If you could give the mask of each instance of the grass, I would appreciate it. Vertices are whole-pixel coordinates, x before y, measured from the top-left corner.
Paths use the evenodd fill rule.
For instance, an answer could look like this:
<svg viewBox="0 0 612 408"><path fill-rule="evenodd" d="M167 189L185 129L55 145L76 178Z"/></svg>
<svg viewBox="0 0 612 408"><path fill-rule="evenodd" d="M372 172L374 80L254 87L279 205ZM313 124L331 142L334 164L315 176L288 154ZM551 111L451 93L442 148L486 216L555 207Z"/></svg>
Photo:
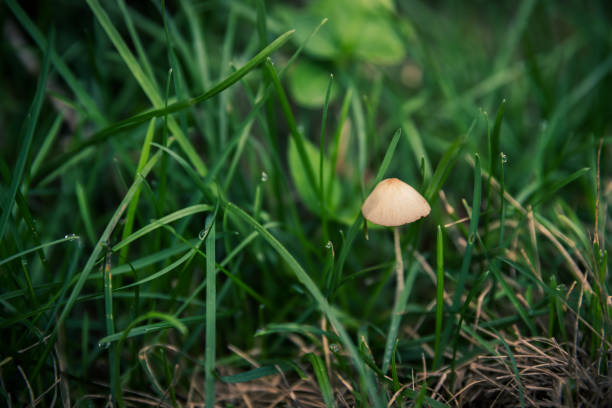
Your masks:
<svg viewBox="0 0 612 408"><path fill-rule="evenodd" d="M608 262L611 190L609 100L612 83L609 29L610 11L604 1L580 5L523 0L518 6L502 3L462 5L444 1L433 7L422 1L366 3L310 1L300 5L272 1L152 2L148 5L90 0L53 9L44 2L26 4L5 0L0 16L6 40L1 48L3 108L0 112L0 322L0 397L7 406L99 406L271 406L338 407L431 406L606 406L612 403L610 363L612 311ZM433 207L430 216L400 229L405 286L395 303L394 250L389 230L369 224L367 231L359 207L380 179L397 176L418 189Z"/></svg>

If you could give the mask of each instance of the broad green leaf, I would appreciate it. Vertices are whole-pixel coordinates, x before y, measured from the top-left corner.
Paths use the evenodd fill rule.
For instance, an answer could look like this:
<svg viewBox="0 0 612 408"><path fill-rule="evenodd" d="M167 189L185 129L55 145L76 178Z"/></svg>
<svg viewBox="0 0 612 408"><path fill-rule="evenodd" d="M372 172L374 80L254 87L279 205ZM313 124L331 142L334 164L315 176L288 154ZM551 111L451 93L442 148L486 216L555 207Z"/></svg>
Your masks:
<svg viewBox="0 0 612 408"><path fill-rule="evenodd" d="M312 108L318 108L324 105L326 92L329 81L330 73L318 65L305 60L301 60L295 64L295 67L289 72L289 89L294 99L301 105ZM334 100L338 93L338 87L332 87L330 97L330 101Z"/></svg>
<svg viewBox="0 0 612 408"><path fill-rule="evenodd" d="M288 156L289 166L293 181L299 195L306 207L314 213L320 213L320 205L318 197L309 186L306 170L299 156L296 144L292 138L289 143ZM341 193L341 187L336 179L332 180L328 173L325 183L326 187L332 182L335 183L330 190L330 195L328 213L333 219L335 211L339 208ZM311 163L319 163L319 149L307 140L303 140L306 153ZM320 180L319 166L315 166L313 169L315 180ZM330 160L324 156L324 168L328 169L331 164Z"/></svg>

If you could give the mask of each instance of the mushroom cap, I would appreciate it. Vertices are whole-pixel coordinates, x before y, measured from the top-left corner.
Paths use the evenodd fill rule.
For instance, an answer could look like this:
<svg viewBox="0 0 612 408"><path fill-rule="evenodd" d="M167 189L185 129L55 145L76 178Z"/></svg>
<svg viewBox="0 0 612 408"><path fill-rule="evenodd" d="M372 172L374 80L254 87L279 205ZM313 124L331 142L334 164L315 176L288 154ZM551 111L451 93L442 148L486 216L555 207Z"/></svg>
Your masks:
<svg viewBox="0 0 612 408"><path fill-rule="evenodd" d="M384 226L398 226L413 222L428 215L431 209L428 203L422 195L412 187L404 182L396 178L390 178L383 180L377 185L366 199L362 206L362 212L364 217L373 223Z"/></svg>

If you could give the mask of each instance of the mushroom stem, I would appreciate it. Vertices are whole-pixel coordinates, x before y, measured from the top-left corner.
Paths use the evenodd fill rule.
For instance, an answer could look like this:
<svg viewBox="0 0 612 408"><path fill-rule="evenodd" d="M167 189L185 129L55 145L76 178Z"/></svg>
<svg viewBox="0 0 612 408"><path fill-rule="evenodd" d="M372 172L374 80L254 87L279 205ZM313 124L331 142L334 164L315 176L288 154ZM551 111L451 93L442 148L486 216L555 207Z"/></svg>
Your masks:
<svg viewBox="0 0 612 408"><path fill-rule="evenodd" d="M396 264L395 266L397 282L396 287L396 297L395 302L397 303L402 292L404 288L404 269L402 256L401 252L400 243L399 227L393 227L394 235L394 244L396 259Z"/></svg>

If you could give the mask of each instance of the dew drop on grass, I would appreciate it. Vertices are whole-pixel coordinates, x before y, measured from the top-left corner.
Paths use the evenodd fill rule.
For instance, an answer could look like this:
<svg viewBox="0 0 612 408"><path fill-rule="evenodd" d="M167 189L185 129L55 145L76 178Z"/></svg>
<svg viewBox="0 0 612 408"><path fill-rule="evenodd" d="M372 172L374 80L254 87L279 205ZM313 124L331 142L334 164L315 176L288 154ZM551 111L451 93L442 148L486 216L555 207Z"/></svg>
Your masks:
<svg viewBox="0 0 612 408"><path fill-rule="evenodd" d="M80 238L79 236L73 233L72 234L68 234L64 236L64 239L71 241L79 240Z"/></svg>
<svg viewBox="0 0 612 408"><path fill-rule="evenodd" d="M328 249L332 248L332 246L333 246L331 241L328 241L326 245L324 246Z"/></svg>
<svg viewBox="0 0 612 408"><path fill-rule="evenodd" d="M504 164L508 163L507 162L507 155L502 152L500 152L501 162Z"/></svg>
<svg viewBox="0 0 612 408"><path fill-rule="evenodd" d="M264 171L262 171L261 176L261 182L266 182L268 180L268 176L266 172Z"/></svg>
<svg viewBox="0 0 612 408"><path fill-rule="evenodd" d="M204 229L199 232L198 237L200 240L204 240L206 237L208 233L208 230L206 229Z"/></svg>
<svg viewBox="0 0 612 408"><path fill-rule="evenodd" d="M334 353L338 353L341 349L340 345L336 343L331 343L329 346L329 350Z"/></svg>

